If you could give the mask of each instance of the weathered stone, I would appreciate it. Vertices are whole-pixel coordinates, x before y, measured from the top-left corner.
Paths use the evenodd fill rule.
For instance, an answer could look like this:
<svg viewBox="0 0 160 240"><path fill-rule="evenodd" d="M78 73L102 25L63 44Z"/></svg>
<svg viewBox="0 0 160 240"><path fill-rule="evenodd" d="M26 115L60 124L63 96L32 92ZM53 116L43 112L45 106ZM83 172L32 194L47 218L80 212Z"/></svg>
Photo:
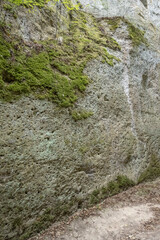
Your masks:
<svg viewBox="0 0 160 240"><path fill-rule="evenodd" d="M90 118L74 121L70 113L72 109L59 109L55 103L44 100L37 100L33 96L25 97L11 103L0 103L0 179L1 197L0 201L1 211L0 215L4 222L2 226L4 230L0 234L0 239L17 239L21 234L26 240L30 234L40 230L51 222L57 220L60 214L59 209L65 214L75 211L92 191L106 185L118 175L125 175L136 181L140 175L148 165L153 154L159 159L160 155L160 106L160 67L159 34L155 26L157 17L153 12L153 8L159 13L159 6L149 2L147 11L140 1L127 1L95 1L90 8L86 5L85 9L98 16L105 33L109 32L114 37L121 47L121 51L107 50L121 60L111 66L96 59L88 62L84 72L92 81L83 95L75 104L76 109L87 109L93 113ZM55 11L45 9L29 12L20 7L16 19L1 9L1 16L5 16L6 23L12 22L13 28L11 33L21 37L25 41L37 41L55 37ZM121 18L118 26L111 30L110 26L105 17L123 16L126 9L131 9L126 14L130 21L138 25L146 31L149 47L142 43L138 46L133 46L132 41L129 37L127 23ZM68 25L62 24L63 29L67 29ZM144 10L143 18L138 14ZM91 2L85 0L85 4ZM62 38L59 44L63 44Z"/></svg>

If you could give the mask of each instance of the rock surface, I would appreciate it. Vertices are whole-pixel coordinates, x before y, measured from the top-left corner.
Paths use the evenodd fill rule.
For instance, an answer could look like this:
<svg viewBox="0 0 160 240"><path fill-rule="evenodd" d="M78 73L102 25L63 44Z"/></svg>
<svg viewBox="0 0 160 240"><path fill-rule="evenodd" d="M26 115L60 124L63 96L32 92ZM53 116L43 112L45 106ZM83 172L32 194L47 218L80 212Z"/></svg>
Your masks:
<svg viewBox="0 0 160 240"><path fill-rule="evenodd" d="M105 240L150 240L159 240L160 226L160 207L159 180L158 180L151 183L143 184L132 188L127 191L107 199L102 203L92 208L86 210L80 211L72 216L65 222L61 222L57 224L53 224L50 228L41 233L29 240L74 240L76 239L81 240Z"/></svg>
<svg viewBox="0 0 160 240"><path fill-rule="evenodd" d="M75 104L74 109L85 109L94 113L90 118L74 121L70 114L71 108L61 109L54 103L44 100L38 100L30 96L11 103L0 102L0 137L1 191L3 195L1 199L2 215L4 221L3 230L0 234L0 239L16 239L23 235L24 239L29 238L28 229L34 234L34 223L36 227L41 218L44 222L51 222L55 220L50 212L52 208L55 213L61 205L71 203L71 212L76 210L86 197L94 190L104 186L118 175L125 175L137 182L140 175L146 168L154 155L159 162L160 156L160 62L159 28L158 23L160 8L158 1L148 1L146 9L146 1L135 1L97 0L88 7L89 1L80 0L85 10L94 14L99 20L105 33L109 32L114 37L121 47L121 51L107 50L121 60L112 66L95 59L89 62L83 72L92 80L84 94ZM8 25L12 21L13 27L11 34L21 36L24 41L37 41L55 37L55 13L50 10L39 10L29 13L23 9L17 13L17 18L13 18L12 14L1 10L2 16ZM104 17L117 17L124 16L137 26L146 31L145 36L148 40L149 46L142 43L138 46L134 46L129 36L127 25L121 18L114 30ZM42 222L39 227L40 231L44 227ZM63 28L69 29L64 23Z"/></svg>

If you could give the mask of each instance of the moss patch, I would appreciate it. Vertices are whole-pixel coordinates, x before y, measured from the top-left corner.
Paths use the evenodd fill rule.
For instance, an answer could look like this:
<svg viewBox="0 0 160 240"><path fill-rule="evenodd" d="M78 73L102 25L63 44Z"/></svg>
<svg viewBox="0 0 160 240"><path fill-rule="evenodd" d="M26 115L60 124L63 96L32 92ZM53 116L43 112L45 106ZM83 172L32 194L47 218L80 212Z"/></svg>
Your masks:
<svg viewBox="0 0 160 240"><path fill-rule="evenodd" d="M93 191L90 197L90 205L95 204L108 197L112 196L121 192L122 191L126 190L131 187L135 185L135 183L127 177L122 175L121 175L117 177L115 181L110 181L106 187L104 185L101 189L97 189Z"/></svg>
<svg viewBox="0 0 160 240"><path fill-rule="evenodd" d="M152 154L151 159L151 161L148 167L140 176L138 182L140 183L142 182L155 180L156 178L160 177L160 159L156 156L158 155Z"/></svg>
<svg viewBox="0 0 160 240"><path fill-rule="evenodd" d="M20 5L24 6L28 8L34 8L32 7L36 6L40 8L44 7L47 2L49 2L49 0L10 0L8 1L16 5Z"/></svg>
<svg viewBox="0 0 160 240"><path fill-rule="evenodd" d="M145 35L145 31L141 30L126 19L122 17L113 17L111 18L102 18L102 20L105 20L109 26L109 27L111 31L115 31L118 27L122 27L121 26L124 22L127 26L129 37L132 41L132 43L134 47L138 46L143 43L144 44L148 46L148 44L147 40L144 35Z"/></svg>
<svg viewBox="0 0 160 240"><path fill-rule="evenodd" d="M3 6L3 8L7 11L12 11L12 5L8 3L5 3Z"/></svg>
<svg viewBox="0 0 160 240"><path fill-rule="evenodd" d="M14 51L13 47L4 40L1 34L0 39L0 49L2 53L0 61L1 71L0 70L1 77L1 81L0 98L6 101L19 98L22 94L26 94L33 93L39 98L47 98L52 100L62 106L66 107L71 105L77 98L76 93L76 89L80 91L84 91L86 86L88 83L88 79L82 72L83 69L78 66L72 66L65 64L63 60L60 65L58 57L53 49L54 45L49 49L45 49L45 50L39 53L33 52L31 57L27 57L24 53L20 52ZM57 49L56 53L61 56ZM65 53L64 51L62 58L64 58ZM68 74L71 79L67 78Z"/></svg>
<svg viewBox="0 0 160 240"><path fill-rule="evenodd" d="M109 25L110 30L113 31L114 31L120 26L121 18L117 17L118 18L114 17L116 18L111 18L107 20L107 22Z"/></svg>
<svg viewBox="0 0 160 240"><path fill-rule="evenodd" d="M144 44L148 46L148 44L147 39L143 36L145 35L145 31L143 31L136 27L131 23L129 21L125 20L125 22L128 26L128 28L129 36L132 41L132 43L134 47L138 46L143 43Z"/></svg>
<svg viewBox="0 0 160 240"><path fill-rule="evenodd" d="M71 116L72 114L72 118L76 121L80 121L79 120L85 119L93 115L93 112L84 110L81 110L77 111L79 110L74 110L73 112L72 110Z"/></svg>
<svg viewBox="0 0 160 240"><path fill-rule="evenodd" d="M88 77L84 75L83 70L89 60L97 58L103 62L105 62L112 66L118 59L107 52L106 47L108 47L119 50L119 46L113 38L103 35L99 29L99 25L93 17L79 11L73 13L73 15L69 25L69 33L62 33L63 39L63 43L61 44L54 40L43 42L36 44L32 43L32 49L22 44L19 48L18 41L10 43L10 40L4 32L1 25L0 38L0 49L1 53L0 58L0 99L6 101L10 101L17 99L23 95L34 94L37 98L42 99L46 98L55 102L60 106L65 107L73 106L71 105L77 100L79 93L84 92L89 81ZM7 28L5 27L5 33L7 33ZM90 25L86 24L89 20Z"/></svg>

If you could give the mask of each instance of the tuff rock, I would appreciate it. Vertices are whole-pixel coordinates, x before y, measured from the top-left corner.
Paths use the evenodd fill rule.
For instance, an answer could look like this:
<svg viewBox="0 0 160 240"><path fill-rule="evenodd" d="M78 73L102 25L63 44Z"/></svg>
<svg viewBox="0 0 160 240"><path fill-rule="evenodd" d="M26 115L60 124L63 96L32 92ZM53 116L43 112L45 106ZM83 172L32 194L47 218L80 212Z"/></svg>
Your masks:
<svg viewBox="0 0 160 240"><path fill-rule="evenodd" d="M73 107L61 108L56 104L46 99L40 100L31 95L22 97L9 103L1 100L0 107L0 175L1 198L0 200L2 225L3 229L0 233L0 239L26 239L32 234L58 219L59 215L69 214L77 209L86 202L86 198L96 189L100 189L119 175L124 175L136 182L154 158L159 162L160 156L160 54L159 35L160 27L159 23L160 17L160 5L159 1L141 0L129 1L121 0L79 0L83 7L82 10L94 16L101 25L104 33L109 33L121 47L121 51L107 48L108 52L120 60L114 62L113 66L94 58L87 63L83 73L89 77L90 82L84 93L79 96ZM1 6L1 19L7 24L13 23L10 34L13 38L20 37L26 44L56 38L56 21L55 8L50 2L46 8L28 12L24 7L14 8L16 17ZM146 33L143 35L148 43L141 42L135 45L129 35L127 21ZM71 114L72 110L91 112L89 116L76 121ZM63 7L62 14L65 19L60 25L61 31L69 31L68 14ZM59 41L63 46L63 39L60 35ZM117 18L117 26L112 25Z"/></svg>

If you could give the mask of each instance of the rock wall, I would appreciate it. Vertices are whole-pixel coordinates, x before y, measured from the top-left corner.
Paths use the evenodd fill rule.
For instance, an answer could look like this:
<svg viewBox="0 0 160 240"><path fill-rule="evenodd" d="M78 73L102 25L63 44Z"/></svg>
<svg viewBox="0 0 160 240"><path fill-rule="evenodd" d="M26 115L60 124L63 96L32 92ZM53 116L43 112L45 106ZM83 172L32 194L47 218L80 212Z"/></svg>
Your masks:
<svg viewBox="0 0 160 240"><path fill-rule="evenodd" d="M0 18L1 22L5 22L8 26L12 26L10 29L10 33L15 39L20 37L23 41L28 42L37 42L45 40L54 39L56 35L56 25L60 25L61 29L61 32L67 29L67 21L68 15L65 10L63 6L64 5L60 5L57 9L56 11L56 5L51 2L50 2L41 9L37 8L33 10L22 7L24 6L19 6L17 11L17 6L11 5L8 3L3 2L5 1L1 1L0 16ZM63 16L61 19L57 19L57 14L59 18L60 14ZM65 19L66 19L66 21L62 21Z"/></svg>
<svg viewBox="0 0 160 240"><path fill-rule="evenodd" d="M3 219L1 225L3 230L0 234L0 239L26 239L32 234L42 229L62 215L68 214L85 205L86 198L95 190L104 186L119 175L125 175L129 178L137 181L142 172L146 169L153 156L159 161L160 157L160 67L159 38L157 19L159 6L157 1L149 1L146 10L146 1L122 1L98 0L91 4L92 7L84 6L85 11L92 12L98 19L103 33L112 36L121 47L120 51L107 48L108 52L119 60L111 64L101 61L97 58L88 62L83 73L89 77L90 82L83 94L79 92L79 98L72 107L62 108L47 99L40 100L31 95L9 103L1 101L0 106L0 130L1 197L1 215ZM1 16L7 24L12 21L13 27L11 31L12 36L20 36L24 42L40 41L49 38L55 38L56 19L54 9L43 9L28 13L24 8L20 7L15 18L12 13L1 8ZM145 31L145 37L149 43L139 42L143 39L135 39L134 32L130 32L129 23L122 17L124 16ZM90 117L79 117L83 111L91 112ZM67 22L63 27L64 31L69 31ZM74 110L78 113L78 117L70 113ZM84 5L92 1L81 1ZM67 19L67 14L64 10L63 16ZM139 15L143 9L143 16ZM117 16L121 18L112 18Z"/></svg>

